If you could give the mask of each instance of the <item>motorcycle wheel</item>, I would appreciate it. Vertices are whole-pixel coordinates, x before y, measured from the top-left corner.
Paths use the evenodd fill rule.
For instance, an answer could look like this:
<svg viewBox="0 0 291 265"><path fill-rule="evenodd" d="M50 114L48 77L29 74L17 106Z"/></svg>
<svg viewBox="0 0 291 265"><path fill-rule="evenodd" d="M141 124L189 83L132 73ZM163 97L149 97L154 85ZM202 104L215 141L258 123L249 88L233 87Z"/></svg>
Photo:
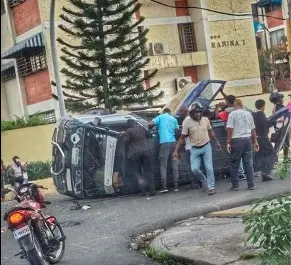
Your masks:
<svg viewBox="0 0 291 265"><path fill-rule="evenodd" d="M65 250L65 240L64 240L58 243L59 247L56 251L52 252L53 256L49 256L48 259L51 264L55 264L59 262L62 258L64 254ZM65 236L64 235L63 230L60 224L58 223L56 223L54 228L53 231L56 237L56 238Z"/></svg>
<svg viewBox="0 0 291 265"><path fill-rule="evenodd" d="M34 243L35 247L34 249L29 251L26 253L27 257L28 262L29 260L30 265L49 265L49 262L44 259L40 244L34 235Z"/></svg>

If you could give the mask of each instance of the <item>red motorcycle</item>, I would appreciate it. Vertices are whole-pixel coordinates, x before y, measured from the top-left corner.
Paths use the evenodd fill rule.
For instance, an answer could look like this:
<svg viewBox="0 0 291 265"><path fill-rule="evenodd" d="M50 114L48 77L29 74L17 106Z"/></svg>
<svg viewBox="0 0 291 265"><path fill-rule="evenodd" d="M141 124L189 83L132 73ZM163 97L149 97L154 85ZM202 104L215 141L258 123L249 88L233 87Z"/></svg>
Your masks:
<svg viewBox="0 0 291 265"><path fill-rule="evenodd" d="M4 220L8 222L8 229L12 231L15 239L17 240L21 248L21 252L15 255L23 259L26 258L31 265L46 265L58 263L64 255L65 247L65 240L66 238L60 225L54 216L44 216L41 210L45 205L50 203L44 201L39 189L46 189L43 187L30 182L19 187L17 191L13 189L5 189L1 192L6 193L11 191L15 193L16 200L20 203L7 211L4 216Z"/></svg>

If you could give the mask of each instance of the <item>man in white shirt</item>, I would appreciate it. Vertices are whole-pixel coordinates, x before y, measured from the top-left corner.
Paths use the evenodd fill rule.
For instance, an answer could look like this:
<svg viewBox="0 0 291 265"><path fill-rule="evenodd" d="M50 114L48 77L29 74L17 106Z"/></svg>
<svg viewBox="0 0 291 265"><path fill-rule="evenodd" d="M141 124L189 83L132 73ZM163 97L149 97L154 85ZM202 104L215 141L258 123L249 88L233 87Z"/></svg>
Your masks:
<svg viewBox="0 0 291 265"><path fill-rule="evenodd" d="M230 113L227 124L227 149L231 154L231 177L232 185L231 189L235 191L239 190L238 173L241 158L243 162L248 184L248 189L253 190L254 188L254 178L253 157L252 146L256 152L260 149L257 141L257 137L255 129L255 126L252 114L248 111L244 110L242 101L240 99L236 99L234 106L235 110Z"/></svg>

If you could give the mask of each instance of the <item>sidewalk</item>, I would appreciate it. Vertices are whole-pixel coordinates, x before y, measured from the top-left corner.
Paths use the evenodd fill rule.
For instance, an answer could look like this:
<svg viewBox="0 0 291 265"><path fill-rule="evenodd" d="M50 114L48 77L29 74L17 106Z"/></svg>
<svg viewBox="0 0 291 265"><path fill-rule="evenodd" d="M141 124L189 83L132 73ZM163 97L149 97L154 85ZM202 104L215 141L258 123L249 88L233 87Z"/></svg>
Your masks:
<svg viewBox="0 0 291 265"><path fill-rule="evenodd" d="M253 256L263 251L245 242L248 236L244 231L244 225L242 222L243 217L250 211L253 205L247 205L242 207L232 208L227 210L214 212L210 213L205 216L196 217L175 223L175 226L158 235L151 243L152 248L161 253L165 252L173 256L179 257L194 262L195 265L224 265L228 264L237 265L260 265L261 261ZM274 182L268 184L272 185L281 183L276 179ZM281 192L275 192L270 190L272 196ZM290 186L290 181L285 183ZM247 257L252 257L249 259L244 259ZM265 204L263 203L261 207ZM271 188L272 186L267 187Z"/></svg>
<svg viewBox="0 0 291 265"><path fill-rule="evenodd" d="M224 211L209 214L205 217L192 218L179 223L174 227L164 232L154 239L151 245L155 250L168 253L172 255L177 256L191 260L198 265L223 265L227 264L238 265L259 265L260 261L256 259L242 260L241 257L258 253L259 250L245 244L248 235L244 233L244 227L241 216L245 215L250 208L249 206L245 206Z"/></svg>

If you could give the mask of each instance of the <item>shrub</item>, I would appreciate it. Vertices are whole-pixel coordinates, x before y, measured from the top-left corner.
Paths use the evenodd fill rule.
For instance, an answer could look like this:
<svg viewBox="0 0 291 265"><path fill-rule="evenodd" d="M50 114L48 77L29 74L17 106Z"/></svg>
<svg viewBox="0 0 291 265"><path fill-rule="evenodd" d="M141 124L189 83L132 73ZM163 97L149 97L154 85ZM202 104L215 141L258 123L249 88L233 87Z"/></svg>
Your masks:
<svg viewBox="0 0 291 265"><path fill-rule="evenodd" d="M191 261L189 261L183 258L174 256L167 253L158 251L153 248L147 248L145 251L145 255L158 262L164 265L191 265L194 263Z"/></svg>
<svg viewBox="0 0 291 265"><path fill-rule="evenodd" d="M275 167L276 167L276 168L277 173L281 179L284 179L291 176L291 158L285 158L284 160L277 163Z"/></svg>
<svg viewBox="0 0 291 265"><path fill-rule="evenodd" d="M252 244L257 245L263 249L262 259L264 260L265 264L279 265L283 265L281 261L284 260L288 261L288 256L290 259L291 249L290 251L291 237L291 196L283 196L271 201L262 203L257 203L251 210L249 214L245 217L243 221L245 225L245 231L250 234L247 241Z"/></svg>
<svg viewBox="0 0 291 265"><path fill-rule="evenodd" d="M39 179L43 179L47 178L51 176L50 168L51 166L51 162L49 161L44 161L46 162L41 161L38 161L34 162L30 162L29 166L28 167L28 173L29 181L37 180Z"/></svg>
<svg viewBox="0 0 291 265"><path fill-rule="evenodd" d="M47 124L52 122L45 119L43 115L39 114L37 114L28 118L24 118L16 117L16 119L14 120L9 120L7 121L1 120L1 132L20 128L29 127Z"/></svg>

